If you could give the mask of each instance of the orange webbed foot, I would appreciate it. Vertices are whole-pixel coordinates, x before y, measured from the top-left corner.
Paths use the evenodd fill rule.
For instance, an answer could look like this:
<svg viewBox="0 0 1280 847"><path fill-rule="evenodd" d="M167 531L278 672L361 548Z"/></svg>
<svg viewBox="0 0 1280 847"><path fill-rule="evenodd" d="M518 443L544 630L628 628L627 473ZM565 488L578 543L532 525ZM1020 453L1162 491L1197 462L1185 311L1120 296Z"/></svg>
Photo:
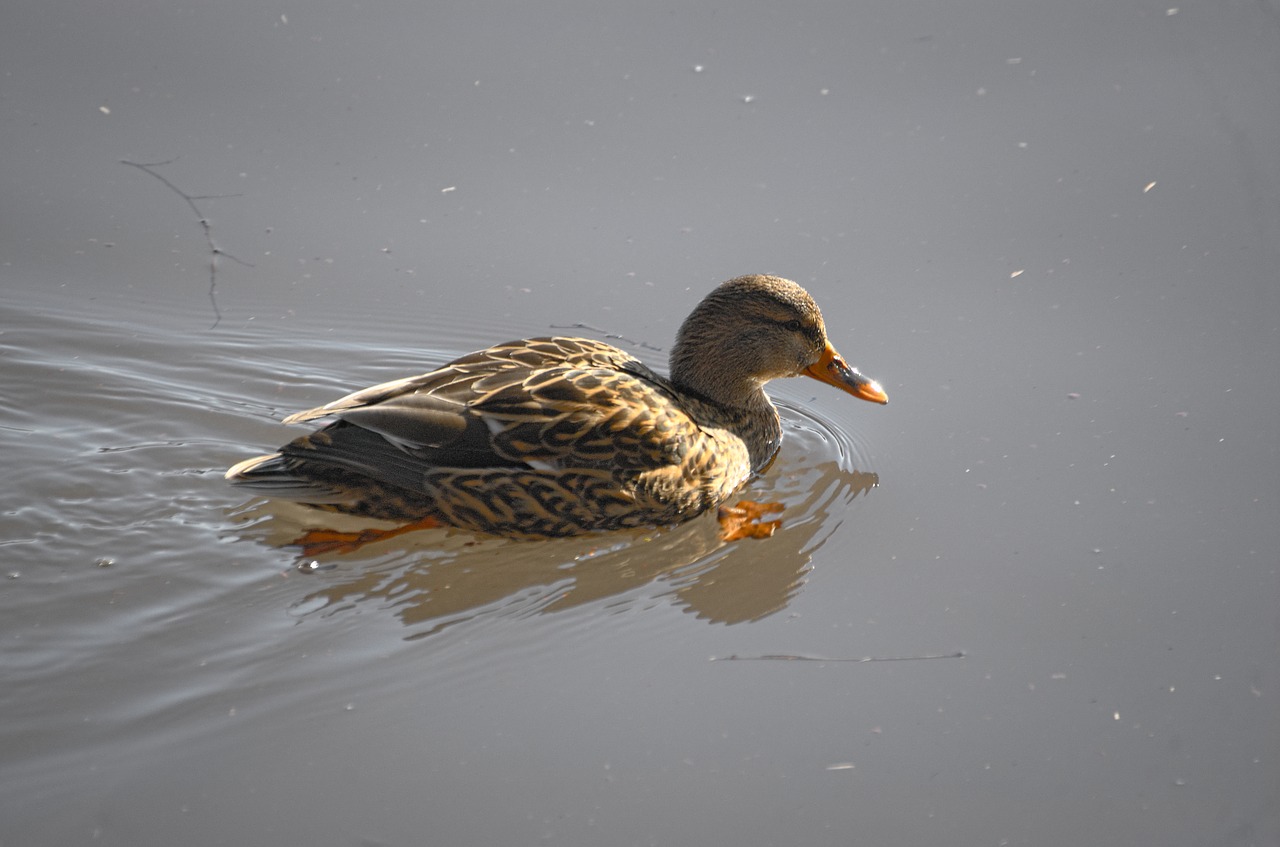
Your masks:
<svg viewBox="0 0 1280 847"><path fill-rule="evenodd" d="M367 544L388 539L409 532L442 526L438 520L429 517L405 525L386 530L369 528L356 532L346 532L327 529L315 529L305 532L291 543L302 548L302 555L306 558L328 553L344 554L354 552Z"/></svg>
<svg viewBox="0 0 1280 847"><path fill-rule="evenodd" d="M785 506L778 502L761 503L753 501L741 501L734 506L720 506L718 513L722 540L732 541L748 538L770 538L781 525L781 520L761 520L765 515L782 512Z"/></svg>

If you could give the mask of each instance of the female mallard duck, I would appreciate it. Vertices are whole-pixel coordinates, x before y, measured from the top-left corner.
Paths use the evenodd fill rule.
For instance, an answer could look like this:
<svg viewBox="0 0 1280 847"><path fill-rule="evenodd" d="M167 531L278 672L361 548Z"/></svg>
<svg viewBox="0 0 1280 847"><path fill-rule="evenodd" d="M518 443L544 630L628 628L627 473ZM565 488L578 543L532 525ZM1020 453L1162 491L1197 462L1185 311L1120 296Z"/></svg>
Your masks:
<svg viewBox="0 0 1280 847"><path fill-rule="evenodd" d="M548 337L514 341L472 353L431 372L370 387L333 402L286 418L286 424L332 416L338 420L282 447L279 452L242 461L227 472L226 479L262 493L344 513L412 523L394 530L353 533L313 531L299 540L307 554L345 549L412 529L444 525L515 537L550 537L687 520L725 502L739 487L768 464L781 442L781 420L762 387L769 379L806 375L870 402L888 403L881 386L847 365L827 339L821 313L810 295L796 283L773 276L752 275L729 280L711 292L682 324L670 356L670 378L663 378L624 351L598 341L568 337ZM727 538L770 534L777 523L751 523L778 505L768 504L754 510L721 510Z"/></svg>

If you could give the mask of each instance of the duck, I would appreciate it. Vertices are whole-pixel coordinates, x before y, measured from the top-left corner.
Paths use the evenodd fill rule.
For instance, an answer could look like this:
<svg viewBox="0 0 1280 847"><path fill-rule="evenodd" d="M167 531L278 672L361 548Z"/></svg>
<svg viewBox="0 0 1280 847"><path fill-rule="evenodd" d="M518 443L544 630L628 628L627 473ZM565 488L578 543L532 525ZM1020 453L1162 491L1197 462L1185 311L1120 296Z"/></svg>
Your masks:
<svg viewBox="0 0 1280 847"><path fill-rule="evenodd" d="M669 376L660 375L626 351L595 339L561 336L525 338L478 350L423 374L381 383L284 419L285 425L332 419L327 425L295 438L275 452L241 461L225 472L229 483L255 493L345 514L396 522L395 529L311 530L296 541L306 555L351 551L369 543L418 529L448 527L510 538L543 539L681 523L716 509L724 539L771 536L780 522L763 518L782 509L777 503L726 505L736 492L769 465L782 443L782 420L763 388L770 380L804 375L865 401L886 405L888 398L881 385L847 364L830 341L819 308L808 292L794 281L771 275L746 275L723 282L702 299L679 328L670 353Z"/></svg>

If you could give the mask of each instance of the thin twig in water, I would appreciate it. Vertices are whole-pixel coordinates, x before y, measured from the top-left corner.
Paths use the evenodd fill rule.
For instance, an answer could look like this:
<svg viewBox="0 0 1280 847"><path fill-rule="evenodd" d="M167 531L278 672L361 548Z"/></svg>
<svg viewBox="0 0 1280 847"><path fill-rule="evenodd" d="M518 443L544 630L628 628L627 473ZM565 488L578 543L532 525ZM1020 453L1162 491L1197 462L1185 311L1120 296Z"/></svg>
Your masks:
<svg viewBox="0 0 1280 847"><path fill-rule="evenodd" d="M947 654L933 654L890 657L831 657L811 656L792 654L770 654L755 656L747 656L731 655L723 657L711 657L711 661L772 661L865 663L876 662L890 662L922 660L958 659L966 656L964 651Z"/></svg>
<svg viewBox="0 0 1280 847"><path fill-rule="evenodd" d="M197 205L196 201L242 196L238 194L214 195L189 195L154 169L174 163L176 158L161 162L143 163L121 160L122 164L134 167L154 177L183 199L196 216L203 230L210 252L210 284L208 294L216 318L210 329L216 328L221 321L222 315L216 297L217 260L219 256L224 256L245 267L253 267L253 264L223 250L215 243L212 234L212 225Z"/></svg>

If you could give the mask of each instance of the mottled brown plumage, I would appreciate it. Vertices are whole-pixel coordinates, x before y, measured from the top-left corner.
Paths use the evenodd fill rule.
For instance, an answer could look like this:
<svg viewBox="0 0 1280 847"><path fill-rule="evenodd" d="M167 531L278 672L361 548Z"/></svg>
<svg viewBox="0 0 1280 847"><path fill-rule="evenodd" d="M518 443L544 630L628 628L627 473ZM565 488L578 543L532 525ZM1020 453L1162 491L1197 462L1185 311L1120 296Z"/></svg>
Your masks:
<svg viewBox="0 0 1280 847"><path fill-rule="evenodd" d="M243 461L227 471L227 480L266 494L341 512L391 520L441 523L483 532L520 537L547 537L683 521L721 504L772 458L781 440L780 420L762 388L769 379L806 374L867 400L888 402L879 386L847 366L827 341L819 309L801 286L774 276L747 276L725 282L703 300L681 327L671 354L671 378L660 377L629 354L610 345L582 338L552 337L514 341L472 353L429 373L378 385L285 419L288 424L335 416L327 427L295 439L276 453Z"/></svg>

